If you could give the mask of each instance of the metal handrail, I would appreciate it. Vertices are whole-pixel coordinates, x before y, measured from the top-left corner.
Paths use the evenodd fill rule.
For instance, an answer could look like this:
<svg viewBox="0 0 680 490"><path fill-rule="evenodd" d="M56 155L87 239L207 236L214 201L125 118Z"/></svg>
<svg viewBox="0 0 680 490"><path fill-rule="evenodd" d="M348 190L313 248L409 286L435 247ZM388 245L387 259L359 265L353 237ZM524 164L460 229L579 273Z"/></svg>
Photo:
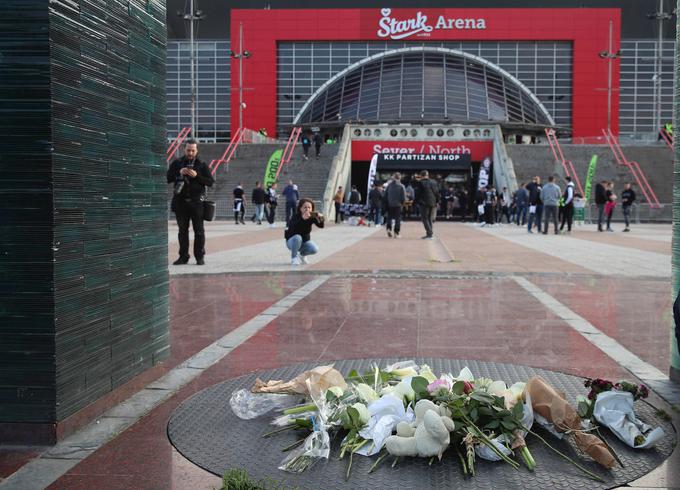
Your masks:
<svg viewBox="0 0 680 490"><path fill-rule="evenodd" d="M659 129L659 133L662 137L664 141L667 145L672 152L673 150L674 140L674 136L668 135L663 129Z"/></svg>
<svg viewBox="0 0 680 490"><path fill-rule="evenodd" d="M181 131L173 141L166 151L167 158L165 161L169 163L175 153L182 143L186 138L191 131L191 127L183 127Z"/></svg>
<svg viewBox="0 0 680 490"><path fill-rule="evenodd" d="M545 131L550 147L557 162L561 163L566 174L574 179L580 194L584 195L582 186L572 161L566 160L562 151L561 147L553 129L545 128Z"/></svg>
<svg viewBox="0 0 680 490"><path fill-rule="evenodd" d="M627 160L618 142L612 132L609 130L602 129L602 132L610 148L614 154L616 160L619 165L627 167L635 179L638 186L651 207L661 208L661 206L657 197L647 180L638 162Z"/></svg>
<svg viewBox="0 0 680 490"><path fill-rule="evenodd" d="M301 132L301 127L294 127L292 132L289 138L282 157L282 164L288 163L292 157L297 140Z"/></svg>
<svg viewBox="0 0 680 490"><path fill-rule="evenodd" d="M241 139L243 131L243 128L238 128L236 132L231 139L228 146L225 151L219 159L213 160L212 167L212 174L215 175L218 168L224 163L229 163L230 159L233 154L233 150L238 145L237 141Z"/></svg>

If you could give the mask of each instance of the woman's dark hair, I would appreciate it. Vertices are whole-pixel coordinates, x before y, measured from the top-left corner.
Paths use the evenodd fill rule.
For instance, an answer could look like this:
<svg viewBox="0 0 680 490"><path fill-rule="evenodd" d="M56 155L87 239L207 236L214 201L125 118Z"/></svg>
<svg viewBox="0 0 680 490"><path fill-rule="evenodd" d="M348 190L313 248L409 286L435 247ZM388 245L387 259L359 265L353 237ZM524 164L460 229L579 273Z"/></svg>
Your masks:
<svg viewBox="0 0 680 490"><path fill-rule="evenodd" d="M307 198L302 198L298 201L297 208L297 213L301 215L301 207L306 203L310 203L312 207L312 213L315 209L315 206L313 201L311 199Z"/></svg>

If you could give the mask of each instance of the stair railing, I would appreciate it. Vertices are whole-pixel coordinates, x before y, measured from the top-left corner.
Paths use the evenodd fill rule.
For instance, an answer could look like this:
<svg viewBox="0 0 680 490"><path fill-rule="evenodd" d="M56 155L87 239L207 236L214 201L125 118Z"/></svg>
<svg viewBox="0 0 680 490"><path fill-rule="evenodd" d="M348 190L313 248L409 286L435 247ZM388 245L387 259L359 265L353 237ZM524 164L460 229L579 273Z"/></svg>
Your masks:
<svg viewBox="0 0 680 490"><path fill-rule="evenodd" d="M647 180L638 162L627 160L616 138L609 129L602 129L602 132L619 165L627 167L633 176L639 188L650 205L651 208L660 208L661 206L657 197Z"/></svg>
<svg viewBox="0 0 680 490"><path fill-rule="evenodd" d="M288 139L286 146L283 153L282 160L282 164L288 163L292 157L297 141L301 132L301 127L294 127L292 132Z"/></svg>
<svg viewBox="0 0 680 490"><path fill-rule="evenodd" d="M225 163L228 164L230 161L234 153L236 148L240 143L242 139L243 133L243 127L237 129L236 133L232 137L230 141L228 146L225 151L219 159L213 161L212 168L211 170L213 175L215 175L219 166Z"/></svg>
<svg viewBox="0 0 680 490"><path fill-rule="evenodd" d="M673 151L674 139L674 137L668 134L665 130L662 129L658 131L664 141L671 151Z"/></svg>
<svg viewBox="0 0 680 490"><path fill-rule="evenodd" d="M550 128L545 128L545 132L551 149L555 159L555 161L561 164L564 170L566 175L570 176L574 181L580 194L584 195L583 189L579 178L576 173L574 165L570 160L566 160L562 151L561 146L557 138L554 130Z"/></svg>
<svg viewBox="0 0 680 490"><path fill-rule="evenodd" d="M176 151L177 151L188 135L192 129L189 127L183 127L179 134L177 136L171 143L166 152L166 161L168 164L173 157Z"/></svg>

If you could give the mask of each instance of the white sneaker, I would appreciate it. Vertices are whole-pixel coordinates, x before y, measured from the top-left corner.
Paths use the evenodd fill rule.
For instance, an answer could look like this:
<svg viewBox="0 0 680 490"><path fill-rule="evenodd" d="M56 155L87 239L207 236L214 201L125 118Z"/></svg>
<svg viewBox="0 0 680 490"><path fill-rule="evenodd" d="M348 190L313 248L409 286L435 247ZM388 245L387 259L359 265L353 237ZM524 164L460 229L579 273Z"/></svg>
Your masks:
<svg viewBox="0 0 680 490"><path fill-rule="evenodd" d="M302 264L307 264L309 263L307 259L304 255L300 255L298 256L301 263Z"/></svg>
<svg viewBox="0 0 680 490"><path fill-rule="evenodd" d="M291 260L291 265L295 266L299 265L303 264L302 263L299 256L297 256Z"/></svg>
<svg viewBox="0 0 680 490"><path fill-rule="evenodd" d="M269 228L275 228L276 226L276 224L275 223L271 223L270 225L269 223Z"/></svg>

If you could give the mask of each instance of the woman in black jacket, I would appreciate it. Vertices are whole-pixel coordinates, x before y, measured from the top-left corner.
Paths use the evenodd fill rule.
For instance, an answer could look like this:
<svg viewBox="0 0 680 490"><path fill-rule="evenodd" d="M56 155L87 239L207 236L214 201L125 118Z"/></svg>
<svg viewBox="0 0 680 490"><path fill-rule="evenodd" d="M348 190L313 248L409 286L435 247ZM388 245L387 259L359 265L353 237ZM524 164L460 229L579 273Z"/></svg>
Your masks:
<svg viewBox="0 0 680 490"><path fill-rule="evenodd" d="M290 221L288 227L285 231L286 246L291 252L291 265L307 264L306 256L318 253L318 247L310 238L312 226L313 224L320 228L324 228L324 216L320 213L315 211L314 203L309 198L301 198L297 205L297 210Z"/></svg>

